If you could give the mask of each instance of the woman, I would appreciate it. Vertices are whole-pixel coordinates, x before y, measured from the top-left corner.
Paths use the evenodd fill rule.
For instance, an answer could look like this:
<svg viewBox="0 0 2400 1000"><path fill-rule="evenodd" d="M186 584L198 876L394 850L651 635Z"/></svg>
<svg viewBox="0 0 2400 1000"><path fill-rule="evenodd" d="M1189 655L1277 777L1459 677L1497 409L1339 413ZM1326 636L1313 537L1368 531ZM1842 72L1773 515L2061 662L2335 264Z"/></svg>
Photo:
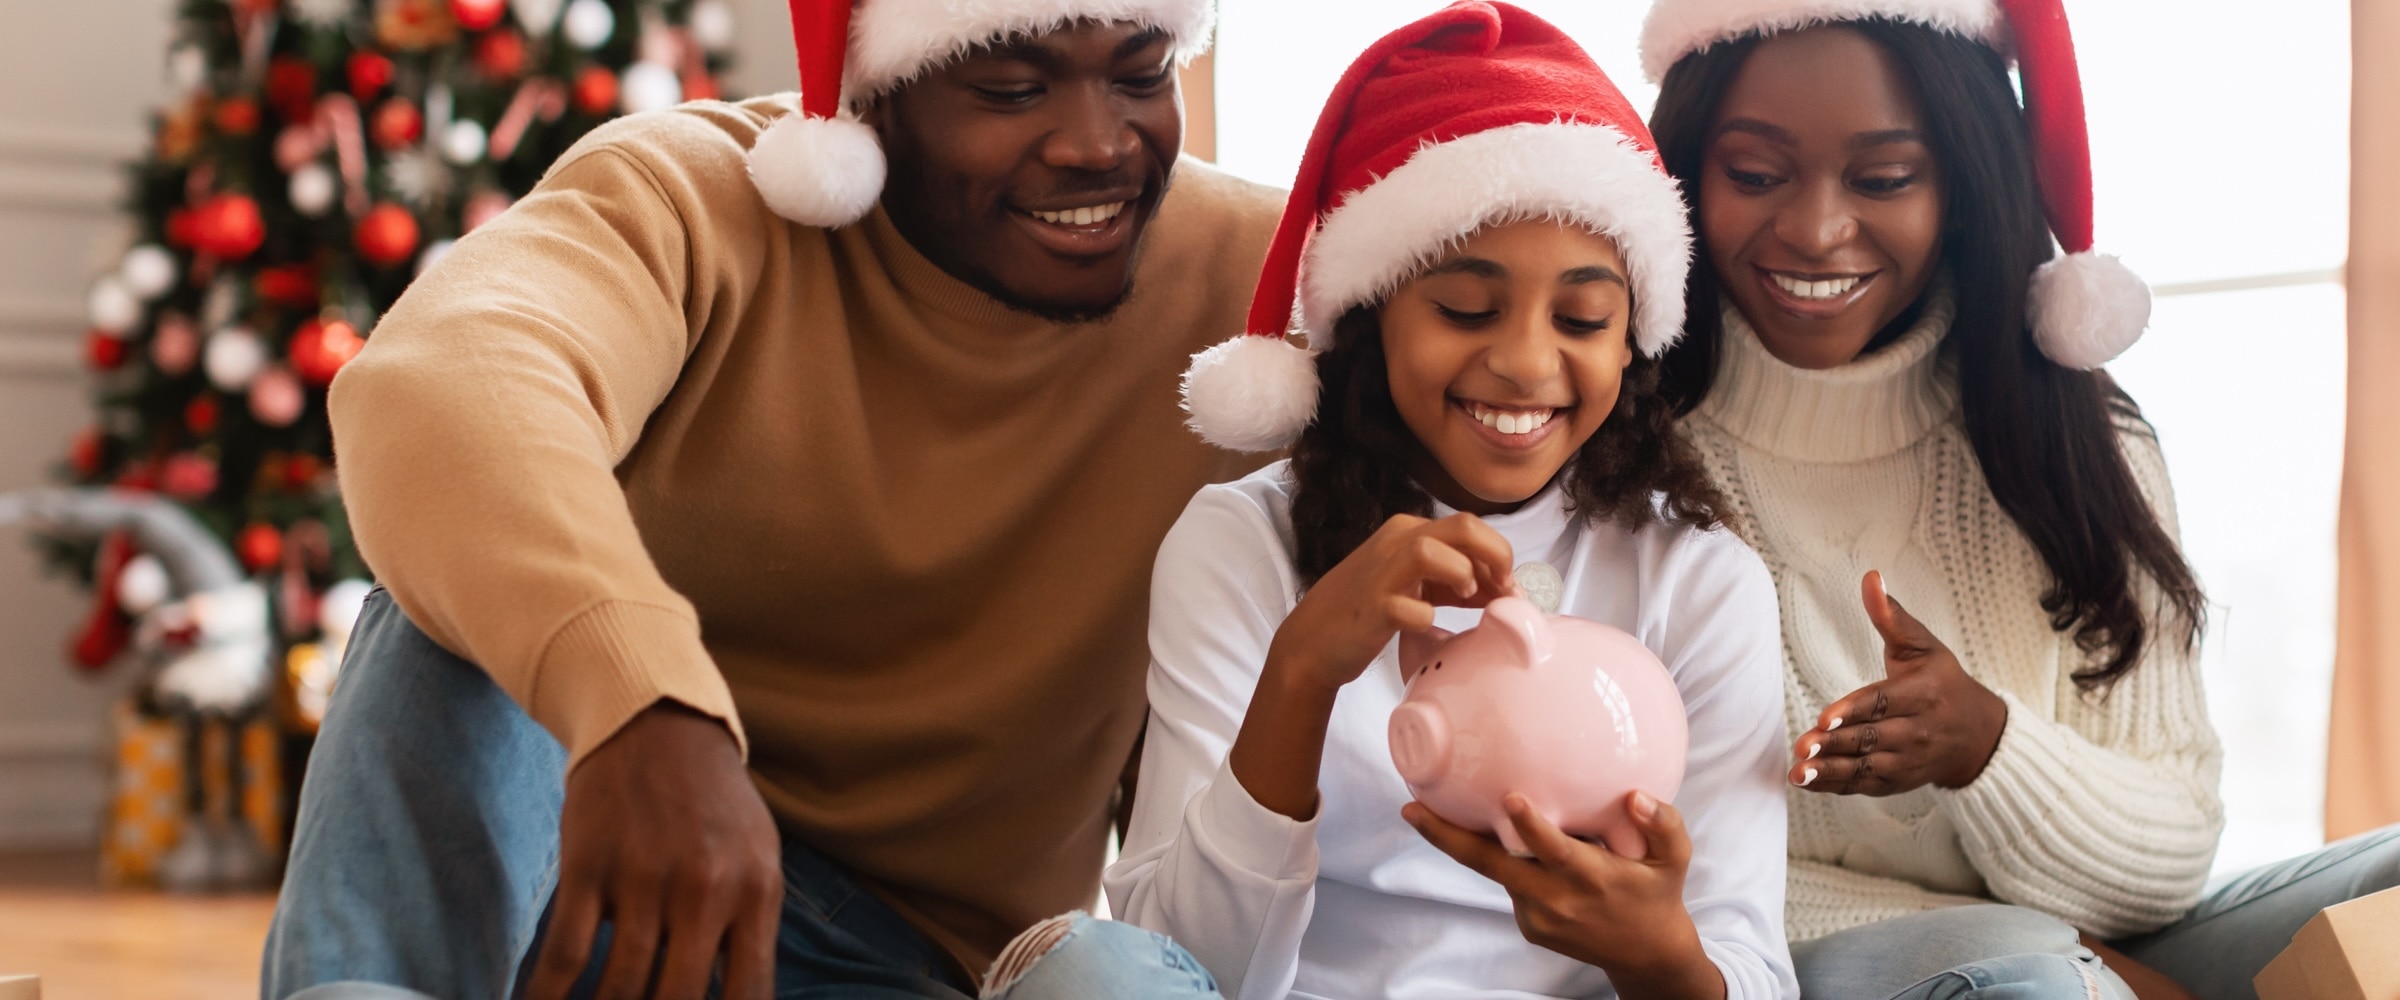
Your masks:
<svg viewBox="0 0 2400 1000"><path fill-rule="evenodd" d="M1781 930L1784 793L1774 600L1763 565L1716 521L1717 495L1659 393L1657 355L1679 334L1689 242L1684 209L1633 111L1581 49L1550 25L1507 4L1466 0L1393 32L1357 59L1324 110L1263 272L1248 335L1200 355L1186 385L1196 428L1217 444L1259 450L1293 442L1291 460L1198 494L1160 548L1151 595L1151 719L1125 852L1104 879L1117 914L1183 943L1234 997L1788 998L1796 994ZM1411 803L1387 741L1411 641L1431 628L1525 621L1537 612L1511 594L1521 559L1558 584L1561 611L1618 625L1659 655L1685 701L1690 767L1672 805L1637 790L1623 801L1642 840L1609 847L1572 839L1518 796L1506 804L1522 858ZM1283 342L1297 300L1314 356Z"/></svg>
<svg viewBox="0 0 2400 1000"><path fill-rule="evenodd" d="M2172 495L2155 437L2132 401L2098 368L2139 334L2148 293L2112 261L2077 251L2053 262L2052 236L2072 252L2091 246L2089 176L2072 50L2058 3L1969 0L1661 0L1644 32L1645 63L1663 84L1653 123L1665 162L1692 200L1699 247L1687 338L1666 358L1667 383L1743 534L1770 564L1781 602L1793 753L1788 927L1804 994L1831 997L1937 996L2009 982L2024 995L2089 996L2121 989L2092 947L2145 993L2171 989L2151 968L2203 997L2248 997L2250 979L2316 908L2393 884L2400 840L2387 831L2204 893L2222 817L2215 789L2221 751L2206 718L2197 660L2203 596L2176 543ZM1999 45L2010 39L2030 101L2020 109Z"/></svg>

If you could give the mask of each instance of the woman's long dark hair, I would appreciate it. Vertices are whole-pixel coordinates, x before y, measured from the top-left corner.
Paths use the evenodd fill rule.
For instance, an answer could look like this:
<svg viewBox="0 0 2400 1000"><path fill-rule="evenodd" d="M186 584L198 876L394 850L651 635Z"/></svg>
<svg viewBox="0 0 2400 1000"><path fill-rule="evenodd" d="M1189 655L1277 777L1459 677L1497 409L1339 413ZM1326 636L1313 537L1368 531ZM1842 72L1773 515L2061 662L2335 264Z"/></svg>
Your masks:
<svg viewBox="0 0 2400 1000"><path fill-rule="evenodd" d="M1292 505L1298 575L1312 585L1396 514L1430 515L1432 498L1406 472L1406 459L1422 447L1402 420L1391 397L1379 317L1370 306L1347 311L1333 327L1333 344L1314 359L1321 384L1319 412L1292 448L1290 470L1295 486ZM1680 435L1675 413L1659 393L1659 361L1638 354L1624 374L1614 410L1568 464L1564 490L1577 515L1633 529L1659 521L1702 528L1718 525L1725 503L1692 446Z"/></svg>
<svg viewBox="0 0 2400 1000"><path fill-rule="evenodd" d="M2193 649L2204 625L2204 598L2195 575L2141 492L2116 439L2120 426L2152 435L2136 404L2104 372L2063 369L2041 355L2027 329L2026 300L2032 272L2054 256L2020 109L2004 63L1993 50L1963 37L1893 20L1869 19L1845 24L1884 50L1913 85L1945 188L1943 255L1958 309L1944 348L1956 353L1965 430L1994 498L2041 554L2053 578L2041 601L2057 631L2072 631L2079 648L2100 660L2072 675L2086 691L2104 688L2136 665L2148 643L2163 640ZM1696 234L1700 229L1703 160L1722 98L1760 39L1753 36L1685 57L1666 74L1651 123L1665 165L1690 198ZM1718 277L1704 263L1689 281L1687 334L1664 358L1664 391L1680 413L1696 407L1712 388L1723 334ZM2163 607L2145 608L2133 575L2137 570L2158 585ZM1704 244L1695 257L1711 260Z"/></svg>

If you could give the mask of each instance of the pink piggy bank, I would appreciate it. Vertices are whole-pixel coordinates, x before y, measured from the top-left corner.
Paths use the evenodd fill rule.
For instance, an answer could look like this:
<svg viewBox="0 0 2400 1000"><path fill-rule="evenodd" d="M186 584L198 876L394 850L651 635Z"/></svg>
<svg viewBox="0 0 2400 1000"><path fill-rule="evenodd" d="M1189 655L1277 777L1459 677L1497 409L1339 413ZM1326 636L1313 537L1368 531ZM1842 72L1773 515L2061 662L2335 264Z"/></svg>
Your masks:
<svg viewBox="0 0 2400 1000"><path fill-rule="evenodd" d="M1624 808L1627 794L1639 788L1663 802L1673 800L1684 774L1689 739L1684 704L1662 662L1632 636L1616 628L1569 616L1545 615L1523 597L1504 597L1490 603L1480 625L1456 635L1437 629L1426 635L1403 634L1399 652L1403 674L1409 678L1405 699L1389 718L1389 743L1394 763L1417 800L1454 825L1496 836L1511 853L1528 853L1502 806L1506 793L1517 792L1568 834L1600 840L1622 857L1644 857L1647 844Z"/></svg>

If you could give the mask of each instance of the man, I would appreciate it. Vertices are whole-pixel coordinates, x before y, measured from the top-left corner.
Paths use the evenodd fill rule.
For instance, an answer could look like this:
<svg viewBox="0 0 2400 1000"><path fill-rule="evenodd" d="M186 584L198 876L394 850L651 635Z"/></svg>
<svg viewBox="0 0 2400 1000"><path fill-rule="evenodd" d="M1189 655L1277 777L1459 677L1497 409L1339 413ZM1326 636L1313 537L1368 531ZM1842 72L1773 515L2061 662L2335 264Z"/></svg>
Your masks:
<svg viewBox="0 0 2400 1000"><path fill-rule="evenodd" d="M522 967L524 996L559 997L582 974L606 997L700 996L717 974L727 997L766 997L773 988L956 997L1020 931L1095 899L1111 793L1142 722L1146 589L1155 546L1195 488L1256 464L1206 447L1181 425L1175 382L1191 353L1237 332L1281 199L1179 156L1182 107L1174 68L1208 39L1208 0L862 0L796 0L805 99L694 104L605 126L561 159L535 193L457 246L384 320L331 396L343 485L361 547L390 592L369 602L309 772L291 866L265 957L269 1000L333 980L383 981L451 1000L503 996Z"/></svg>

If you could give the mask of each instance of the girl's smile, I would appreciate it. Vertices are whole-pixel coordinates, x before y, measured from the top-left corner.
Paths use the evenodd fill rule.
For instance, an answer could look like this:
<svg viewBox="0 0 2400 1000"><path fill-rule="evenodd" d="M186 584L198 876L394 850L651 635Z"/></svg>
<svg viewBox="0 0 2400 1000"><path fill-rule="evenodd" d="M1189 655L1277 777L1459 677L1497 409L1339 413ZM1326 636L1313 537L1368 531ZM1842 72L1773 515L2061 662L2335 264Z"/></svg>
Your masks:
<svg viewBox="0 0 2400 1000"><path fill-rule="evenodd" d="M1554 423L1556 418L1572 410L1572 406L1554 407L1506 406L1454 398L1450 399L1456 413L1474 422L1483 432L1484 437L1496 448L1518 450L1534 448L1567 424L1563 422Z"/></svg>

